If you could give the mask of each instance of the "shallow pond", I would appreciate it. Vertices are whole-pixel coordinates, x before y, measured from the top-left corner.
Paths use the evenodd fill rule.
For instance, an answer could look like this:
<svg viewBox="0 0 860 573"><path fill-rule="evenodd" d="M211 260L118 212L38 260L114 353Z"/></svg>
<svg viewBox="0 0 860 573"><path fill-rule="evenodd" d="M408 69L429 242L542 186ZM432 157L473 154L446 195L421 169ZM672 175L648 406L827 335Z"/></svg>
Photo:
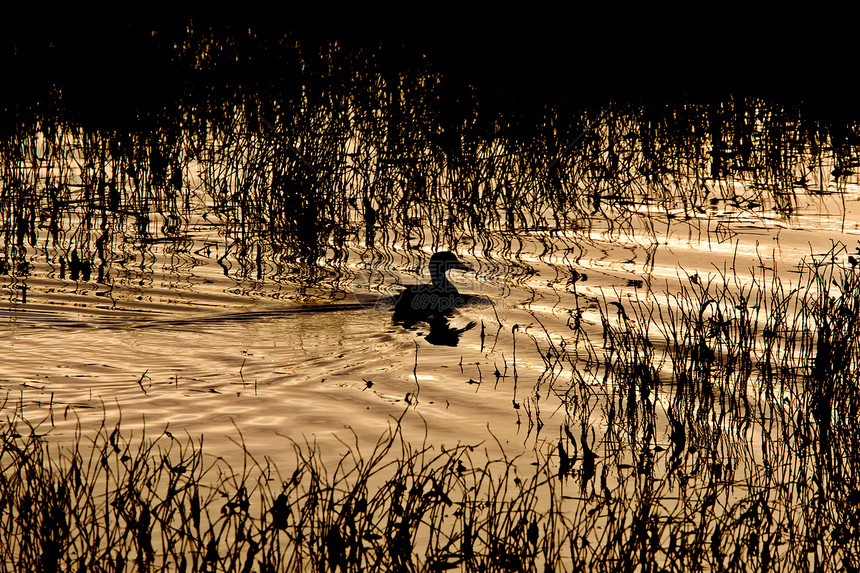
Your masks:
<svg viewBox="0 0 860 573"><path fill-rule="evenodd" d="M791 286L800 261L826 255L836 244L852 249L860 236L858 188L852 178L835 193L796 192L796 207L788 218L759 207L754 213L714 202L700 212L682 218L642 205L642 220L619 230L596 215L576 230L526 229L509 243L496 248L482 237L461 237L459 252L476 272L452 271L452 280L462 292L482 296L482 302L459 309L450 326L464 331L445 345L433 340L425 322L408 329L393 322L391 298L405 284L428 281L427 263L431 250L368 249L361 241L347 246L335 290L327 283L309 294L288 281L235 279L225 268L228 241L218 223L204 220L204 201L190 208L191 223L180 241L157 232L135 251L123 255L109 280L60 277L58 258L47 229L37 229L28 275L5 278L0 337L5 349L0 386L11 402L21 402L25 418L51 428L52 435L68 435L79 420L86 428L122 414L124 428L204 435L210 453L228 457L240 433L252 450L276 458L287 445L281 437L312 440L340 451L338 440L354 432L362 442L371 443L398 417L413 438L440 445L474 444L497 440L511 453L530 449L543 440L554 441L565 418L564 393L573 383L573 371L597 389L613 382L575 360L551 365L544 357L560 343L601 348L603 315L614 316L610 302L645 302L665 310L679 303L671 298L693 277L748 285L764 265ZM843 264L850 252L836 253Z"/></svg>

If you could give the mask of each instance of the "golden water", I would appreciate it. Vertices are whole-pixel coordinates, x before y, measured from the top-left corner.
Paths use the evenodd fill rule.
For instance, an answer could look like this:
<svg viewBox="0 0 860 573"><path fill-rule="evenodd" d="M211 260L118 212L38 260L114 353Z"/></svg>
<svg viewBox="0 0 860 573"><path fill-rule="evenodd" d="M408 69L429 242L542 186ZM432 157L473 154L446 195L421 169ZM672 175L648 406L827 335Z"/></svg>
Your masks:
<svg viewBox="0 0 860 573"><path fill-rule="evenodd" d="M0 343L4 347L0 386L10 403L20 402L25 417L59 440L69 438L78 422L86 428L121 417L127 430L205 436L208 454L228 457L239 453L232 441L242 437L253 453L278 459L291 453L286 437L319 442L325 451L342 451L339 440L371 443L400 416L409 437L439 445L498 441L512 453L557 440L564 413L559 395L570 381L575 363L549 374L543 357L553 344L574 343L573 318L578 310L591 342L599 348L602 333L598 307L612 301L673 305L667 297L693 276L748 281L764 264L790 285L800 260L829 252L835 243L853 252L860 237L860 190L853 175L837 194L798 192L796 209L790 218L780 217L763 205L753 212L719 202L689 218L644 209L641 227L614 228L598 215L577 231L529 230L485 258L480 237L463 237L458 252L476 273L453 272L451 277L461 291L486 297L493 304L464 307L452 321L460 327L475 322L454 347L429 344L421 325L411 331L393 323L387 297L399 289L395 284L429 280L425 261L391 250L385 260L371 258L361 241L352 246L345 267L350 276L338 290L300 295L287 282L238 280L225 276L221 257L227 249L216 224L200 220L179 253L171 242L154 240L122 265L125 274L104 282L61 277L38 251L32 253L33 269L25 279L6 276L0 289ZM580 372L599 391L604 382L598 372ZM46 230L38 229L36 245L46 243ZM573 284L569 279L573 271L586 276ZM820 181L825 191L833 180Z"/></svg>

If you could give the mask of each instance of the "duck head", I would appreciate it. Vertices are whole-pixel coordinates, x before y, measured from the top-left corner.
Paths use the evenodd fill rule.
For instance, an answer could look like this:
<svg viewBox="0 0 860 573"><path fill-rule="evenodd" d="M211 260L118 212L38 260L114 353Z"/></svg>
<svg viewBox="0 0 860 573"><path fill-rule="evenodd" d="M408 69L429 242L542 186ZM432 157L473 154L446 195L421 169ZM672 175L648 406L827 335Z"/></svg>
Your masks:
<svg viewBox="0 0 860 573"><path fill-rule="evenodd" d="M441 251L433 254L429 262L429 267L431 279L434 286L440 289L449 284L446 275L448 270L455 270L472 271L472 268L459 260L454 253L447 251Z"/></svg>

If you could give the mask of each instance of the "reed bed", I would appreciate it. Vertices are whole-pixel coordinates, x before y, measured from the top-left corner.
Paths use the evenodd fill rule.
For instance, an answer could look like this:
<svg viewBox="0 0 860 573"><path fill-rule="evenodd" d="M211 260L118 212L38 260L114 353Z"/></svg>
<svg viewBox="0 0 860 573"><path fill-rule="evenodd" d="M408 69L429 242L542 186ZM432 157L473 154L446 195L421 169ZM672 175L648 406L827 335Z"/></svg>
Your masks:
<svg viewBox="0 0 860 573"><path fill-rule="evenodd" d="M294 443L295 466L285 475L265 460L259 462L245 449L245 463L240 471L218 460L206 466L201 442L180 441L167 431L154 440L126 440L118 427L103 427L89 440L79 434L73 443L55 443L21 420L7 419L3 432L0 567L10 571L110 570L225 571L444 570L459 567L468 570L507 570L532 569L547 556L555 561L563 550L555 531L567 520L547 503L562 499L552 493L559 485L545 479L550 463L544 459L531 476L517 477L516 461L502 457L478 466L471 461L476 449L462 445L451 449L413 446L401 439L396 423L368 455L350 445L337 465L325 465L313 445Z"/></svg>
<svg viewBox="0 0 860 573"><path fill-rule="evenodd" d="M830 252L813 257L799 265L796 285L784 285L774 270L762 265L751 281L741 282L735 275L691 276L670 305L658 308L641 302L627 307L607 306L604 315L604 365L611 387L608 399L609 440L633 459L646 459L655 435L654 427L663 419L668 439L667 477L674 475L683 482L699 482L702 489L728 487L733 503L724 506L718 495L707 502L716 524L700 542L709 544L711 569L722 570L748 560L761 570L857 570L857 498L860 455L856 417L860 399L858 315L860 300L860 273L845 247L834 247ZM740 534L748 547L736 543L734 557L723 545L726 533Z"/></svg>
<svg viewBox="0 0 860 573"><path fill-rule="evenodd" d="M209 247L194 241L210 221L224 232L215 258L228 274L241 281L290 281L305 289L321 283L331 290L350 290L356 254L383 263L405 254L411 264L427 250L455 249L480 257L501 276L529 277L529 266L521 261L520 238L553 232L541 245L546 259L588 241L595 228L619 235L647 233L663 222L681 220L707 229L711 215L730 209L750 216L791 218L801 196L840 193L858 165L858 123L851 115L835 117L790 98L768 99L744 94L686 101L608 100L599 106L585 106L563 99L527 110L495 110L500 103L452 80L443 69L419 57L386 58L383 48L349 48L335 42L323 45L198 24L152 37L167 66L183 79L172 101L156 109L138 110L137 122L110 122L95 109L84 115L58 91L45 96L44 103L7 116L0 137L0 271L21 277L39 263L61 278L139 281L134 270L123 265L131 256L146 259L157 242L186 257Z"/></svg>

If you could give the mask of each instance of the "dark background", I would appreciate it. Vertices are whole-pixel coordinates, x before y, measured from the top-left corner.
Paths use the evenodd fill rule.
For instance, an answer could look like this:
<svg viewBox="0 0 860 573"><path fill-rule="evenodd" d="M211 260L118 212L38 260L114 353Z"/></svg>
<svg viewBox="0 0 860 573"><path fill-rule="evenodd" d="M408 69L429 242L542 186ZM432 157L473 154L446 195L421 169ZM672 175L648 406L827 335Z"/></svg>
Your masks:
<svg viewBox="0 0 860 573"><path fill-rule="evenodd" d="M836 13L818 15L781 9L777 12L701 5L658 11L646 7L568 5L563 11L536 4L467 13L457 7L405 8L392 12L282 6L278 15L265 10L222 14L137 14L83 13L72 10L25 14L0 23L4 88L0 97L3 114L17 114L38 105L56 105L59 97L65 106L85 116L165 108L187 91L190 83L211 82L216 85L247 84L278 76L278 61L239 62L199 76L174 61L174 44L181 43L188 22L211 28L224 37L246 36L249 28L263 44L288 36L309 47L335 41L350 49L372 53L380 69L393 71L427 63L454 85L473 85L482 99L505 107L527 109L563 101L587 104L621 99L668 100L679 98L720 98L730 94L801 99L830 113L854 113L857 51L848 19ZM250 45L246 52L261 49Z"/></svg>

